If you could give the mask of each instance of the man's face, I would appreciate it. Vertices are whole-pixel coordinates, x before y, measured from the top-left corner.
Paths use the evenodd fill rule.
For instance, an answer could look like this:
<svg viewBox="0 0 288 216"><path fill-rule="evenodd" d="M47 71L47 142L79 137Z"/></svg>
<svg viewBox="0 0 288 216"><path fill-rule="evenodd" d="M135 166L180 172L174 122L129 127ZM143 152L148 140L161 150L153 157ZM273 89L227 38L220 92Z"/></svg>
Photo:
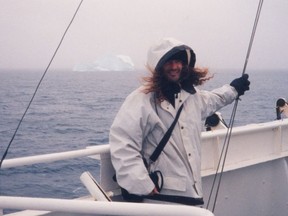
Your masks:
<svg viewBox="0 0 288 216"><path fill-rule="evenodd" d="M182 69L183 68L183 64L181 60L168 60L163 66L163 70L164 76L165 76L167 80L174 82L178 82L180 78Z"/></svg>

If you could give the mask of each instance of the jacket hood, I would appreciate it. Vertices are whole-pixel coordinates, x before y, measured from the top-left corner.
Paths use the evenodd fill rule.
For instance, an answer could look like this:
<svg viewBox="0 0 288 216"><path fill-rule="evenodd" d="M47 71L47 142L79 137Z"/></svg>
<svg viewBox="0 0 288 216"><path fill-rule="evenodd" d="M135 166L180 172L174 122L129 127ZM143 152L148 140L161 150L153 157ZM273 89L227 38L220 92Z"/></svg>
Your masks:
<svg viewBox="0 0 288 216"><path fill-rule="evenodd" d="M148 51L147 56L147 64L148 68L152 71L157 71L170 59L180 59L185 63L183 64L188 64L189 66L194 67L196 59L196 57L194 51L189 47L182 42L179 41L173 38L164 38L159 41L153 45L151 47Z"/></svg>

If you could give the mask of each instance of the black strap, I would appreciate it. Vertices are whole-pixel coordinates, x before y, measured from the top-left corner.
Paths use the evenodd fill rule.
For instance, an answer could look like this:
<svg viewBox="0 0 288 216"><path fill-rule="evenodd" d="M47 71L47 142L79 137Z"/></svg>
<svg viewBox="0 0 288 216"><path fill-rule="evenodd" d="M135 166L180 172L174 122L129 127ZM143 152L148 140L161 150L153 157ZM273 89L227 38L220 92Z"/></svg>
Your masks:
<svg viewBox="0 0 288 216"><path fill-rule="evenodd" d="M143 198L155 200L161 201L170 202L187 205L191 205L194 206L199 205L203 205L204 203L203 198L197 198L181 196L169 195L160 194L156 194L152 196L143 196Z"/></svg>
<svg viewBox="0 0 288 216"><path fill-rule="evenodd" d="M183 108L183 103L178 110L175 118L173 122L165 134L156 148L150 157L150 161L155 162L158 158L160 154L163 150L169 139L175 126L177 122L181 112Z"/></svg>
<svg viewBox="0 0 288 216"><path fill-rule="evenodd" d="M171 195L157 194L151 195L153 196L147 195L140 195L132 194L128 193L125 189L121 188L122 192L122 196L125 201L128 202L143 202L144 199L148 199L160 201L175 203L194 206L199 205L203 205L204 203L203 198L197 198L181 196Z"/></svg>

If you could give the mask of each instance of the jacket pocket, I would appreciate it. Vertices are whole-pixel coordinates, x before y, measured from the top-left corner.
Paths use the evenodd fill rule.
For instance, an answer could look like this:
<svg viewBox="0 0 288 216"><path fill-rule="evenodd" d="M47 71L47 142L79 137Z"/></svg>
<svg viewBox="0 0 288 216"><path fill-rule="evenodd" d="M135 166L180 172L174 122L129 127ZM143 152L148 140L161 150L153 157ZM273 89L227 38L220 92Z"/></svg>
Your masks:
<svg viewBox="0 0 288 216"><path fill-rule="evenodd" d="M186 191L186 178L184 177L176 177L178 178L174 177L164 176L164 180L163 189L173 190L178 191Z"/></svg>

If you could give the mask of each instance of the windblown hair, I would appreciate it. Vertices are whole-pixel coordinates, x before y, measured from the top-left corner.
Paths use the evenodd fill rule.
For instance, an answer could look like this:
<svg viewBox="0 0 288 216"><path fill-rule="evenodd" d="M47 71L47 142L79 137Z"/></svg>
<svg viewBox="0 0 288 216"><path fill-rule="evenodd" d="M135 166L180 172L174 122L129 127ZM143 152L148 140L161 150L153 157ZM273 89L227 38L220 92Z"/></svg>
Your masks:
<svg viewBox="0 0 288 216"><path fill-rule="evenodd" d="M180 80L180 84L183 89L184 86L189 89L193 89L193 86L196 86L201 85L206 81L212 78L214 76L208 76L209 71L208 68L200 68L196 67L196 68L185 66L182 68L182 72ZM148 70L151 72L151 76L142 77L144 88L143 92L147 94L148 93L155 92L156 98L159 102L161 102L166 99L163 93L163 89L167 88L167 84L168 82L164 76L164 74L162 70L158 71L154 71Z"/></svg>

